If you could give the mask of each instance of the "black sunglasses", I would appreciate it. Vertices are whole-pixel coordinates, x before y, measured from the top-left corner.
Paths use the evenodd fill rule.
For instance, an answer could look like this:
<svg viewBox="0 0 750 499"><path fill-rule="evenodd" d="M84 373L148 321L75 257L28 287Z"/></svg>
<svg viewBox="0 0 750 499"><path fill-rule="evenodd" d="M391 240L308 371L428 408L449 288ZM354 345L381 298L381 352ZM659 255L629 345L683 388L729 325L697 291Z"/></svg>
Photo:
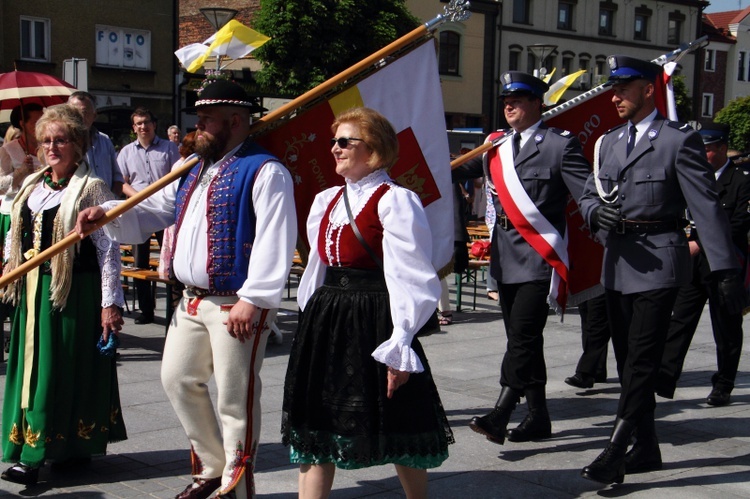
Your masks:
<svg viewBox="0 0 750 499"><path fill-rule="evenodd" d="M350 141L365 141L361 138L347 137L340 137L338 138L332 138L330 142L332 148L336 144L338 144L339 148L344 149L348 147Z"/></svg>

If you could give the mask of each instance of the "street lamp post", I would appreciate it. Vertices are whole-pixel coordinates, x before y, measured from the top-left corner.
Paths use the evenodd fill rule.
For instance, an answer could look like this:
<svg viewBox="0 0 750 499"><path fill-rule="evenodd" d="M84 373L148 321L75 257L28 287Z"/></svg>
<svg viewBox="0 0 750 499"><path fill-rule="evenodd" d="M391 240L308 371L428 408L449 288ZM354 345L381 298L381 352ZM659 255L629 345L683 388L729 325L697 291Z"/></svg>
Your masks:
<svg viewBox="0 0 750 499"><path fill-rule="evenodd" d="M234 9L217 7L205 7L198 10L203 14L210 24L214 27L215 31L218 31L237 15L238 11ZM216 60L217 68L216 66L217 72L220 68L221 56L217 56Z"/></svg>
<svg viewBox="0 0 750 499"><path fill-rule="evenodd" d="M538 62L538 68L534 70L534 77L543 78L546 73L546 69L544 67L544 62L548 56L552 54L558 47L557 45L540 43L538 44L533 44L526 47L536 58Z"/></svg>

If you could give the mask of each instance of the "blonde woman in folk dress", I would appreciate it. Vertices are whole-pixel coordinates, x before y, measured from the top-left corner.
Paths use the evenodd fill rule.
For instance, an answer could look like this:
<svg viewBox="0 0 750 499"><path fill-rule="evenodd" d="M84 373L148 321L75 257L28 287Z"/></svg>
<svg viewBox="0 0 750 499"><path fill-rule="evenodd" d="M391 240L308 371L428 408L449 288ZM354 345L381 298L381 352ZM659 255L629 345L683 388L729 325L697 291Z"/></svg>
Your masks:
<svg viewBox="0 0 750 499"><path fill-rule="evenodd" d="M283 443L291 446L291 461L300 464L299 497L325 497L330 493L336 468L351 469L393 463L408 498L427 497L427 469L439 466L448 456L447 446L454 440L423 350L415 335L435 312L441 285L431 262L431 233L418 195L393 183L386 171L397 159L398 145L394 129L382 115L365 107L343 112L332 125L332 147L337 173L346 179L346 186L329 188L316 196L306 226L311 249L308 264L301 281L298 302L302 310L286 376L282 421ZM344 203L345 195L359 231L369 250L356 236Z"/></svg>
<svg viewBox="0 0 750 499"><path fill-rule="evenodd" d="M99 229L88 238L62 252L5 288L5 299L16 305L7 371L2 417L2 459L13 464L1 474L3 480L29 485L37 482L40 468L49 460L57 468L73 468L89 460L91 456L106 453L107 443L127 439L121 411L114 354L104 356L96 346L100 338L106 342L121 329L124 300L120 279L119 245L110 241ZM72 230L79 210L114 197L105 182L97 177L83 159L86 151L88 132L79 113L65 104L47 108L35 127L44 168L26 178L13 203L6 272L15 268L27 259L60 241Z"/></svg>

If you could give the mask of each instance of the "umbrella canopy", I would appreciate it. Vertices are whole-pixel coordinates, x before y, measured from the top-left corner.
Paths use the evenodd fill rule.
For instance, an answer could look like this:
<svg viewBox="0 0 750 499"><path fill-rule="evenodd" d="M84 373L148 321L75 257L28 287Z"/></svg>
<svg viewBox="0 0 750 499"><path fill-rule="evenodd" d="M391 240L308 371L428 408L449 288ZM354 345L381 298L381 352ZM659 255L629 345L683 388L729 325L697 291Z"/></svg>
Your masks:
<svg viewBox="0 0 750 499"><path fill-rule="evenodd" d="M10 113L12 109L20 104L37 103L45 107L66 102L69 95L77 89L64 81L52 76L35 72L13 71L0 74L0 123L10 121Z"/></svg>

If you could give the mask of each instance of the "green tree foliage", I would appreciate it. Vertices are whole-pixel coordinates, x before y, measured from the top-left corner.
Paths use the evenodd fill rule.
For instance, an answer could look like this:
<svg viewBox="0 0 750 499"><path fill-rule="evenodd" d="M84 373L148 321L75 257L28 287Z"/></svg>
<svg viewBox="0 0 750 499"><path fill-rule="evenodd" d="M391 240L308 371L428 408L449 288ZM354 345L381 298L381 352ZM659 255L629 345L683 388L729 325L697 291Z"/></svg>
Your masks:
<svg viewBox="0 0 750 499"><path fill-rule="evenodd" d="M742 152L750 150L750 96L735 98L725 107L716 114L714 121L721 123L729 124L731 129L730 132L729 147L738 150Z"/></svg>
<svg viewBox="0 0 750 499"><path fill-rule="evenodd" d="M273 39L255 52L254 56L263 63L263 69L255 75L258 85L266 92L293 97L311 89L378 50L419 25L419 21L408 11L403 0L262 0L260 9L254 19L253 28Z"/></svg>

